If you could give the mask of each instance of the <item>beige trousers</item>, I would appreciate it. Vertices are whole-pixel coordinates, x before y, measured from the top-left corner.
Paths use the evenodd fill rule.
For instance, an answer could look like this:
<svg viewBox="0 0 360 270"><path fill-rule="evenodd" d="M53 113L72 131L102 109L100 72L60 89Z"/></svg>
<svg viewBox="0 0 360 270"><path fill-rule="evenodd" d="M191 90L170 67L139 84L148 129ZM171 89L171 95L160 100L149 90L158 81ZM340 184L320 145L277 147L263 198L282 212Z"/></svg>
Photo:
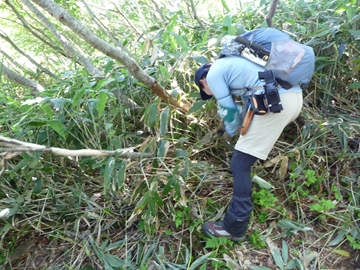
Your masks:
<svg viewBox="0 0 360 270"><path fill-rule="evenodd" d="M235 149L251 155L263 160L267 159L270 152L283 130L288 124L296 119L300 113L303 103L302 93L289 92L280 94L280 98L283 108L283 110L279 113L268 113L264 115L254 115L252 122L249 128L244 136L240 136L235 146Z"/></svg>

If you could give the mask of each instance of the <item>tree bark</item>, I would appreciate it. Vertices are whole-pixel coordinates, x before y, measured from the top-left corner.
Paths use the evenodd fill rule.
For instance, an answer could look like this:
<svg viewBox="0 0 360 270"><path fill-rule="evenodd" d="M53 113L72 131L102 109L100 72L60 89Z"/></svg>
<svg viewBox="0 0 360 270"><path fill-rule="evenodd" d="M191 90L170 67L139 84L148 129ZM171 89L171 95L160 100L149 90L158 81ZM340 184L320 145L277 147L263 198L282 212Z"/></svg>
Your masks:
<svg viewBox="0 0 360 270"><path fill-rule="evenodd" d="M0 62L0 75L1 73L3 74L10 80L24 86L25 87L30 89L33 91L41 92L45 90L43 86L19 74L11 70L4 66L2 62Z"/></svg>
<svg viewBox="0 0 360 270"><path fill-rule="evenodd" d="M273 27L272 18L274 17L276 9L278 4L278 0L273 0L271 6L270 5L270 10L267 16L266 15L266 20L268 27L274 28Z"/></svg>
<svg viewBox="0 0 360 270"><path fill-rule="evenodd" d="M179 102L171 97L157 82L154 78L150 76L143 70L139 66L135 61L126 54L120 51L115 47L109 44L94 34L62 8L50 0L33 0L33 2L40 6L72 30L95 48L110 57L122 63L129 72L164 101L187 112L189 109L189 104L179 104Z"/></svg>
<svg viewBox="0 0 360 270"><path fill-rule="evenodd" d="M47 29L49 29L58 41L69 54L71 58L72 58L76 57L78 60L84 67L89 73L95 77L104 77L104 74L98 69L92 65L89 60L79 52L75 50L65 36L63 36L47 18L31 3L27 0L22 0L23 4L27 6L32 13L36 16Z"/></svg>

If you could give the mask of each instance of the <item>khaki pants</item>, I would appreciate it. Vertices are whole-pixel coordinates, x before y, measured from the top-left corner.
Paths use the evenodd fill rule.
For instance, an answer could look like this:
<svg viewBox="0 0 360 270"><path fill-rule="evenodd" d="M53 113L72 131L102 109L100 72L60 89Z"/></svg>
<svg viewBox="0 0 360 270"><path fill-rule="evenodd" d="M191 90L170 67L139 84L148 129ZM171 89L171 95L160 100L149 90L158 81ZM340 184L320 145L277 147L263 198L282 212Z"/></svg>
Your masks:
<svg viewBox="0 0 360 270"><path fill-rule="evenodd" d="M268 156L275 143L280 136L283 130L288 124L296 119L300 113L303 103L302 93L288 92L280 94L280 97L283 109L280 113L268 113L264 115L255 115L249 128L244 136L240 136L235 146L235 149L263 160L267 159Z"/></svg>

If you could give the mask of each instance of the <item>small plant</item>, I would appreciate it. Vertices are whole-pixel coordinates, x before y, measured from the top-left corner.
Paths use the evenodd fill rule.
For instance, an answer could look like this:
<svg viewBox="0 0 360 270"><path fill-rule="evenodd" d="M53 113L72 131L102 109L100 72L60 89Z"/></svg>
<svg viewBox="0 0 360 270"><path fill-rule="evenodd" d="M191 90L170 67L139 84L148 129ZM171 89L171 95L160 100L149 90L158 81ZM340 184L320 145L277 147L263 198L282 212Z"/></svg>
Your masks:
<svg viewBox="0 0 360 270"><path fill-rule="evenodd" d="M314 203L310 205L310 209L314 211L316 211L322 213L327 212L335 207L337 203L336 201L326 200L328 199L321 198L318 203Z"/></svg>
<svg viewBox="0 0 360 270"><path fill-rule="evenodd" d="M266 208L269 207L275 206L275 202L279 201L278 200L269 190L265 189L260 189L260 191L253 191L253 200L255 205L261 206Z"/></svg>
<svg viewBox="0 0 360 270"><path fill-rule="evenodd" d="M248 242L253 245L254 248L256 249L260 249L266 247L266 244L262 239L260 235L259 231L255 230L254 232L247 237Z"/></svg>
<svg viewBox="0 0 360 270"><path fill-rule="evenodd" d="M305 184L307 187L314 186L319 190L321 184L324 179L325 178L316 176L316 172L313 170L309 170L311 169L303 171L305 172L305 177L306 179Z"/></svg>

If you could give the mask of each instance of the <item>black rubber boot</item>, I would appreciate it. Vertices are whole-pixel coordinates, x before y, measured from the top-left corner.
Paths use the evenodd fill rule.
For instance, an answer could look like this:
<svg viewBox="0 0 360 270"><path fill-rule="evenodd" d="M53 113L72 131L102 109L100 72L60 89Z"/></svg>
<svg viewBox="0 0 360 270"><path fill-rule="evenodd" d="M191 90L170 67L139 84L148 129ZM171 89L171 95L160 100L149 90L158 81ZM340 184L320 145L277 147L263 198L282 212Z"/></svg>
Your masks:
<svg viewBox="0 0 360 270"><path fill-rule="evenodd" d="M232 235L238 238L245 237L249 221L249 219L243 220L238 218L233 215L228 211L225 215L223 222L223 226L227 232L228 232Z"/></svg>

